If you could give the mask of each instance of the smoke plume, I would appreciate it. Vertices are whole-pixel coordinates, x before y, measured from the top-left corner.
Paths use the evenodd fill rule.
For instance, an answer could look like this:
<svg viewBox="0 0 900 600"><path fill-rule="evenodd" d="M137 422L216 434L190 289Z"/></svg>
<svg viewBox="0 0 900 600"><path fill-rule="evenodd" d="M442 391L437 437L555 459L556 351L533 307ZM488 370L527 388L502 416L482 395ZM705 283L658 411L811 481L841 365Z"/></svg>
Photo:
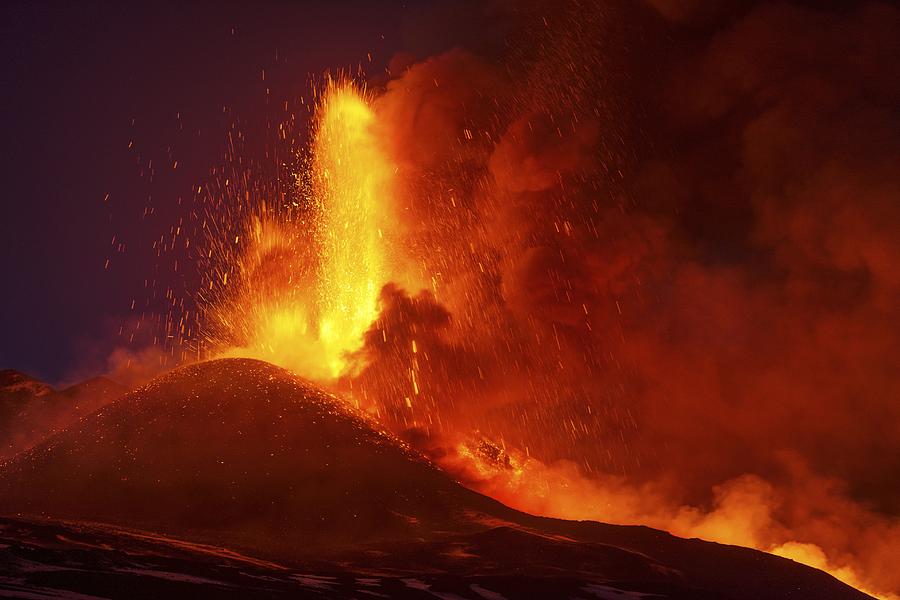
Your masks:
<svg viewBox="0 0 900 600"><path fill-rule="evenodd" d="M491 6L512 22L505 52L458 48L415 62L397 59L375 107L400 172L403 233L411 267L382 293L382 311L356 358L366 367L341 385L359 402L464 478L517 507L557 516L652 524L683 534L762 548L812 564L884 596L900 593L900 478L900 383L895 362L900 346L900 112L900 10L875 2L814 9L800 4L675 2L655 0L640 8L590 7L580 2Z"/></svg>

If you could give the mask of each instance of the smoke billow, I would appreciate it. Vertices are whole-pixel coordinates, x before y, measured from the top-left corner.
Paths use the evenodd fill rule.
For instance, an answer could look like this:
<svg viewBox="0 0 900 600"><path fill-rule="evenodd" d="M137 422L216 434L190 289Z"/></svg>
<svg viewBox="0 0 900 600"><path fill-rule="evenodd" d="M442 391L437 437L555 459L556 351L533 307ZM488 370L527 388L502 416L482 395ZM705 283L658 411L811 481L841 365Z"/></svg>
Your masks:
<svg viewBox="0 0 900 600"><path fill-rule="evenodd" d="M832 571L848 581L883 594L900 593L900 578L893 566L900 557L900 384L895 363L900 347L900 112L900 10L875 2L824 9L794 5L657 1L627 9L532 3L510 10L511 31L505 54L488 56L459 48L409 65L397 60L376 108L400 172L404 247L410 249L407 279L429 290L415 295L391 285L382 293L382 313L357 356L366 368L342 384L360 402L449 466L485 457L470 440L484 436L507 459L459 475L521 508L559 516L646 523L681 533L771 550Z"/></svg>

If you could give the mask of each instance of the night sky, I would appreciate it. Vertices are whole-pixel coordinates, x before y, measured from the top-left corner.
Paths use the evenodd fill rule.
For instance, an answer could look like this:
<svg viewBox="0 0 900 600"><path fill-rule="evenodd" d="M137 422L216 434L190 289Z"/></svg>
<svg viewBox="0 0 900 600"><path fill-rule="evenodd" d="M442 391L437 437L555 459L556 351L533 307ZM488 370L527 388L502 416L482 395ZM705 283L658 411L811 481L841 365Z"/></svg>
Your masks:
<svg viewBox="0 0 900 600"><path fill-rule="evenodd" d="M4 209L0 218L0 366L19 369L56 383L99 371L134 300L144 296L143 282L157 262L149 244L170 227L178 212L178 200L203 181L210 167L221 162L228 125L238 119L249 134L263 132L272 104L309 93L309 76L364 63L368 72L379 72L400 47L427 54L440 49L441 39L416 37L416 20L434 17L434 6L407 2L251 3L231 6L220 3L181 3L136 7L128 3L74 3L7 2L3 7L2 117L6 151L3 159ZM148 204L156 210L152 218L141 218ZM112 238L126 247L117 253ZM154 176L150 182L148 165L152 159Z"/></svg>

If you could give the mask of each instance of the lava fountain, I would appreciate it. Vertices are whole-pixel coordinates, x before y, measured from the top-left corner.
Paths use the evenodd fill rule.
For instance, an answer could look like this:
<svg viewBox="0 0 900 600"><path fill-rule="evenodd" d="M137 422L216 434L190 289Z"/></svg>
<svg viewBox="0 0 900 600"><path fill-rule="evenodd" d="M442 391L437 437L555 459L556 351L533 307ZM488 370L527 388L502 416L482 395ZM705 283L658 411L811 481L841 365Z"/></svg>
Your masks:
<svg viewBox="0 0 900 600"><path fill-rule="evenodd" d="M319 95L312 133L311 151L296 179L295 200L278 204L269 199L252 202L251 215L211 215L210 222L227 222L225 226L209 227L210 280L203 296L212 325L208 339L221 355L259 358L288 368L313 380L330 381L348 370L347 356L361 346L363 334L378 315L378 293L386 280L387 258L385 231L390 224L394 168L374 133L375 116L364 90L350 82L329 80ZM220 231L230 226L238 229L234 235Z"/></svg>
<svg viewBox="0 0 900 600"><path fill-rule="evenodd" d="M346 368L345 355L361 344L363 334L377 316L377 298L385 279L386 252L384 234L387 202L392 196L392 167L373 132L374 114L362 95L353 86L329 84L322 103L313 148L313 190L316 214L316 241L320 252L317 303L319 309L317 333L326 366L334 377Z"/></svg>

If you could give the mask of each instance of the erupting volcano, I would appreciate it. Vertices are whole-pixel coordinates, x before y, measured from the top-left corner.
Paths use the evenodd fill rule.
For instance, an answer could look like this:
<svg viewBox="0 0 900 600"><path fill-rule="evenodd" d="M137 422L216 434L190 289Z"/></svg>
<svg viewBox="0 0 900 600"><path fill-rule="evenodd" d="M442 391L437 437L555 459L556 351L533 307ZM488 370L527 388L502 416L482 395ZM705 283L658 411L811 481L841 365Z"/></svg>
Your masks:
<svg viewBox="0 0 900 600"><path fill-rule="evenodd" d="M422 9L405 6L292 8L187 10L183 37L167 12L150 19L175 37L166 64L137 44L144 19L107 15L128 38L84 58L84 69L146 72L146 91L94 92L129 125L123 134L105 113L77 141L88 147L112 130L116 148L77 149L84 161L124 155L92 220L80 228L64 202L33 217L46 249L12 252L7 333L0 390L0 595L46 598L268 597L810 599L900 598L900 381L894 360L900 350L900 134L900 61L900 11L886 3L657 0L448 2ZM86 168L28 177L28 186L84 185ZM71 264L80 251L102 266L102 286ZM24 217L2 231L18 249L29 236ZM36 50L14 76L48 71Z"/></svg>

